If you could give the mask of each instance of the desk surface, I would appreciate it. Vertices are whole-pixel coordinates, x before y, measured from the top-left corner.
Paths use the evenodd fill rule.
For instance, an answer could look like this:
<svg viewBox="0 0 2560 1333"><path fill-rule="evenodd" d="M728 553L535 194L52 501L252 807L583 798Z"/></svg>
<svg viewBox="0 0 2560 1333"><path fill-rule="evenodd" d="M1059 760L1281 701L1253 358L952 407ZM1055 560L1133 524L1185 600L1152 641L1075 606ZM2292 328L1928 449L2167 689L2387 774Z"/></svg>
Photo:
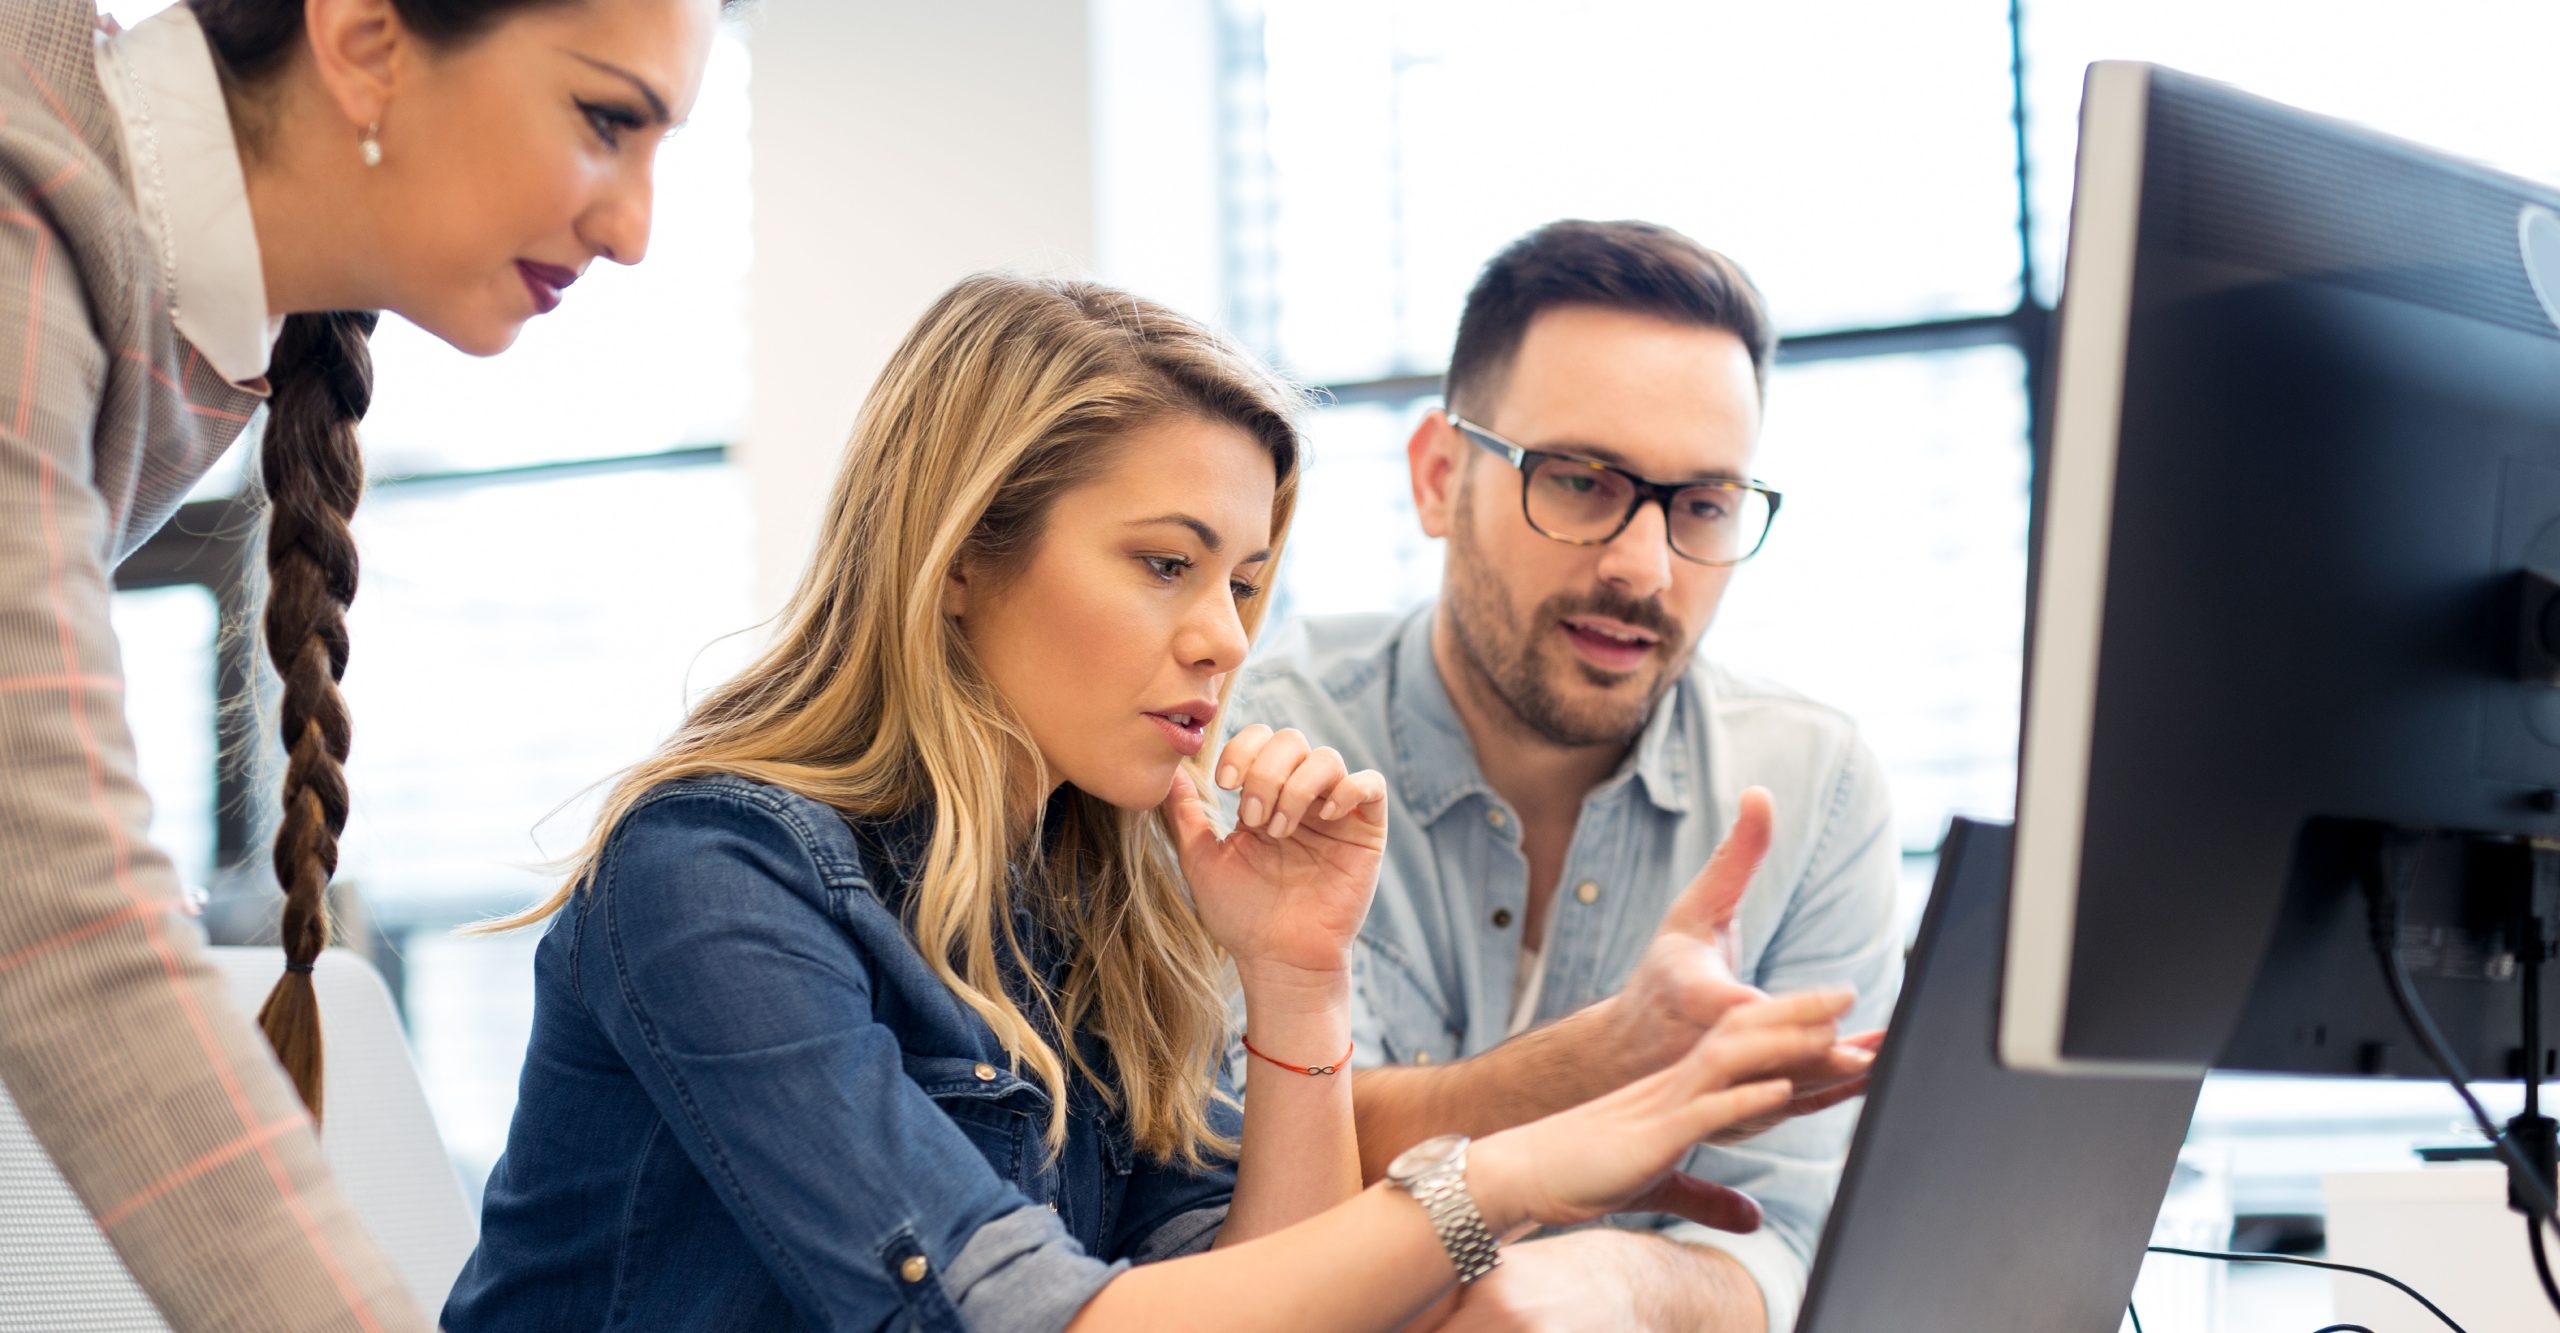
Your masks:
<svg viewBox="0 0 2560 1333"><path fill-rule="evenodd" d="M2142 1305L2145 1333L2310 1333L2331 1321L2334 1308L2329 1273L2297 1266L2268 1264L2224 1264L2225 1278L2218 1310L2200 1323L2193 1307L2179 1307L2177 1299L2202 1299L2201 1293L2176 1281L2207 1261L2155 1255L2146 1257L2146 1279L2156 1271L2171 1282L2146 1281L2136 1288L2137 1303L2147 1294L2155 1299ZM2120 1326L2128 1331L2133 1327L2128 1320Z"/></svg>
<svg viewBox="0 0 2560 1333"><path fill-rule="evenodd" d="M2334 1310L2330 1273L2289 1265L2257 1264L2230 1264L2220 1328L2237 1333L2241 1330L2291 1330L2295 1333L2307 1333L2330 1321ZM2172 1330L2157 1330L2153 1333L2176 1333Z"/></svg>

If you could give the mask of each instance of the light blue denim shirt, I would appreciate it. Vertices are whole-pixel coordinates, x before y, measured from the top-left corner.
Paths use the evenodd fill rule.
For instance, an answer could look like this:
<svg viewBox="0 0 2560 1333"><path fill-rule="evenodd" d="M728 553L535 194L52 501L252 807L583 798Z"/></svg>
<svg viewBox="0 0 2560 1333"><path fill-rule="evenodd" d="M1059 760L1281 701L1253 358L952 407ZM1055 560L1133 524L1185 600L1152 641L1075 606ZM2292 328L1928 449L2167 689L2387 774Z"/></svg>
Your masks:
<svg viewBox="0 0 2560 1333"><path fill-rule="evenodd" d="M1537 1024L1563 1016L1617 991L1628 980L1673 897L1695 876L1729 826L1740 791L1756 784L1773 793L1774 845L1736 912L1740 976L1769 992L1847 985L1859 995L1843 1032L1879 1027L1891 1012L1902 972L1896 901L1899 858L1882 770L1845 714L1781 689L1732 674L1699 657L1658 706L1625 764L1585 799L1549 911ZM1355 951L1354 1065L1441 1063L1482 1053L1506 1039L1510 1029L1529 874L1516 816L1484 779L1431 654L1432 605L1403 615L1303 619L1277 630L1247 667L1229 711L1233 726L1299 727L1315 744L1337 747L1353 770L1378 768L1391 788L1389 846L1376 898ZM1854 1104L1783 1125L1734 1148L1699 1147L1685 1169L1750 1193L1764 1207L1767 1225L1753 1235L1729 1235L1665 1216L1615 1218L1728 1250L1761 1286L1773 1333L1791 1329L1857 1111Z"/></svg>

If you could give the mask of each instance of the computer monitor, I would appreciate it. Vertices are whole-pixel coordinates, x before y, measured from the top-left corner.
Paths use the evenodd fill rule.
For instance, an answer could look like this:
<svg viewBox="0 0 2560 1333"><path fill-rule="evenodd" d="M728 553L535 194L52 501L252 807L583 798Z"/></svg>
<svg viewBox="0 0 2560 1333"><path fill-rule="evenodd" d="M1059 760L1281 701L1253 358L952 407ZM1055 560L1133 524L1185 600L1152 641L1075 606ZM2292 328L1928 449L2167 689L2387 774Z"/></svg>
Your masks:
<svg viewBox="0 0 2560 1333"><path fill-rule="evenodd" d="M2045 462L2039 480L2014 878L1999 1037L2003 1062L2025 1069L2186 1076L2209 1067L2334 1074L2435 1075L2382 983L2366 889L2377 884L2406 902L2391 938L2454 1051L2476 1077L2513 1078L2553 1058L2539 1039L2524 1053L2524 972L2560 914L2560 876L2535 840L2560 838L2560 388L2560 192L2156 66L2101 63L2088 76Z"/></svg>

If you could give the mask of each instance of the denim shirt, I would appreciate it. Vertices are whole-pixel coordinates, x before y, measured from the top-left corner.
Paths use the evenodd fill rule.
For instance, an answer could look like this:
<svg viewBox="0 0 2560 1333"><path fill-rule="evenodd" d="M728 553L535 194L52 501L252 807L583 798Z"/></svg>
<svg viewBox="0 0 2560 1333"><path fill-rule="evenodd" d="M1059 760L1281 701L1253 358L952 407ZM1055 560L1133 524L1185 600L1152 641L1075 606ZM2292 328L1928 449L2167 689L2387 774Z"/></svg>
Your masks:
<svg viewBox="0 0 2560 1333"><path fill-rule="evenodd" d="M1072 1083L1066 1148L1053 1162L1042 1140L1050 1103L1042 1088L1013 1074L995 1033L938 980L903 928L898 908L924 847L924 816L851 825L831 808L784 790L730 776L679 780L650 792L614 831L590 880L553 921L537 949L535 1021L507 1146L486 1187L481 1238L441 1316L446 1330L1058 1330L1126 1264L1206 1249L1223 1221L1235 1182L1231 1165L1190 1172L1144 1156L1090 1084ZM1054 985L1066 961L1023 912L1016 920L1035 967ZM1241 1121L1223 1108L1212 1122L1234 1135Z"/></svg>
<svg viewBox="0 0 2560 1333"><path fill-rule="evenodd" d="M1776 818L1772 848L1738 907L1735 929L1741 978L1770 992L1845 985L1858 993L1842 1032L1879 1027L1891 1013L1902 971L1896 905L1899 859L1882 771L1845 715L1791 693L1734 675L1698 658L1659 702L1623 766L1585 798L1548 912L1535 1024L1554 1020L1620 990L1631 975L1673 897L1692 880L1730 825L1740 791L1755 784L1771 790ZM1378 891L1354 952L1354 1065L1439 1063L1483 1053L1510 1035L1529 872L1516 815L1487 783L1431 655L1433 605L1402 615L1303 619L1275 633L1247 667L1227 714L1233 725L1293 726L1389 780L1389 843ZM1614 1219L1725 1249L1746 1266L1762 1290L1772 1333L1791 1328L1856 1115L1854 1105L1792 1121L1735 1147L1699 1147L1684 1168L1747 1192L1764 1206L1762 1231L1734 1236L1666 1217Z"/></svg>

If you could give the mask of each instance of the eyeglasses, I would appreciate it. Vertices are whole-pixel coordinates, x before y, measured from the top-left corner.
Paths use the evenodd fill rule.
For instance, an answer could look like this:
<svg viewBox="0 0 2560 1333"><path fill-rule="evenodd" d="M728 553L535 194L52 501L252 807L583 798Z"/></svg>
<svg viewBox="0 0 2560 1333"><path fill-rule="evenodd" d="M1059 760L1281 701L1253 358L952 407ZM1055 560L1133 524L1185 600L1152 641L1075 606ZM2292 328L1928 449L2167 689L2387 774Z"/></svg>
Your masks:
<svg viewBox="0 0 2560 1333"><path fill-rule="evenodd" d="M1602 545L1618 537L1646 503L1660 503L1666 515L1666 538L1673 552L1696 563L1725 567L1747 561L1762 546L1782 499L1780 492L1751 481L1656 482L1616 467L1573 456L1528 449L1448 411L1448 423L1471 441L1511 462L1523 475L1522 506L1528 525L1544 537L1574 545Z"/></svg>

